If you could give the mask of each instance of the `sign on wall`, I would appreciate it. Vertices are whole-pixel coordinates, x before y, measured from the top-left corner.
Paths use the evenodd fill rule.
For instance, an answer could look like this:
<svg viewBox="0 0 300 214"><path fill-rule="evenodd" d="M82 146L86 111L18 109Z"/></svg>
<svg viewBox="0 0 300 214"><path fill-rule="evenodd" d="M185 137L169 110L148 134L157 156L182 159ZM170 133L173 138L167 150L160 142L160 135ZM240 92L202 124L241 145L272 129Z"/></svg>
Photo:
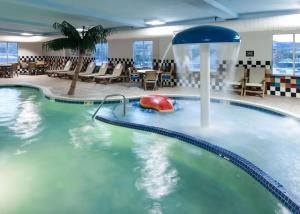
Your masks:
<svg viewBox="0 0 300 214"><path fill-rule="evenodd" d="M246 50L246 57L254 57L254 50Z"/></svg>

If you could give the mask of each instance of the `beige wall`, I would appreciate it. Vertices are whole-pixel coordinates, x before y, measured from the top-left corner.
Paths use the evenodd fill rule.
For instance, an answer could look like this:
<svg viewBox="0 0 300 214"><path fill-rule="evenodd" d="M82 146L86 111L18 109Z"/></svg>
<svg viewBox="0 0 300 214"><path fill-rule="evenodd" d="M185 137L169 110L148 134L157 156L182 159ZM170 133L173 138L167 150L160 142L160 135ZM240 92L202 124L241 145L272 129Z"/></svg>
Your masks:
<svg viewBox="0 0 300 214"><path fill-rule="evenodd" d="M25 43L21 42L23 43L18 43L18 55L21 56L43 56L42 45L42 43Z"/></svg>
<svg viewBox="0 0 300 214"><path fill-rule="evenodd" d="M153 41L153 58L155 59L159 57L159 38L149 38L145 39L113 39L108 41L109 49L109 58L133 58L133 42L136 40L142 40Z"/></svg>
<svg viewBox="0 0 300 214"><path fill-rule="evenodd" d="M246 60L250 59L246 57L246 50L254 50L255 56L251 60L272 60L272 34L293 33L300 33L300 30L295 31L267 31L245 32L240 33L241 39L242 40L238 59L246 61ZM172 40L173 36L165 36L163 37L139 39L113 39L109 40L109 58L133 58L133 52L132 45L133 41L138 40L153 40L153 59L158 59L156 58L162 59L168 47ZM27 43L21 42L19 44L19 56L40 56L44 55L49 56L74 56L74 52L68 50L56 51L50 51L48 52L42 51L42 43L32 43L34 42ZM172 47L166 54L166 59L174 59Z"/></svg>
<svg viewBox="0 0 300 214"><path fill-rule="evenodd" d="M241 39L242 40L238 59L246 61L246 60L250 59L246 57L246 50L254 50L255 55L252 60L272 60L272 35L278 33L291 33L288 31L283 32L267 31L263 32L248 32L240 33ZM134 39L114 39L109 41L109 58L132 58L133 53L132 52L132 43ZM153 54L153 58L157 58L162 59L165 54L167 59L174 59L172 47L167 51L168 47L172 41L172 37L170 36L160 37L161 38L150 39L154 41Z"/></svg>

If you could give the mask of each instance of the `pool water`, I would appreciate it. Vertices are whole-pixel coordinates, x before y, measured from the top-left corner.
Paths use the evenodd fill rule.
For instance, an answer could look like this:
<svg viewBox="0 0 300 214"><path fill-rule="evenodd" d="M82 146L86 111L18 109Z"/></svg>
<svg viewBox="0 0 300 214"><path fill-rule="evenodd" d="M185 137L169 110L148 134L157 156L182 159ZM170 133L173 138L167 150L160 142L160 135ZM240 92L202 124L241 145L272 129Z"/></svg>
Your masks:
<svg viewBox="0 0 300 214"><path fill-rule="evenodd" d="M0 88L0 213L113 213L248 213L290 213L287 209L270 193L246 173L229 162L204 150L180 141L155 134L117 127L91 120L91 116L96 106L88 106L53 102L44 98L39 91L27 88Z"/></svg>
<svg viewBox="0 0 300 214"><path fill-rule="evenodd" d="M283 117L249 108L243 107L239 105L231 105L225 102L220 103L216 102L211 102L211 127L203 130L200 126L200 104L199 100L183 100L177 99L175 102L175 112L167 113L161 113L151 110L141 108L135 100L127 105L127 113L125 117L121 114L122 104L108 104L99 115L124 121L165 128L201 138L209 142L227 149L234 152L250 161L265 171L278 181L300 201L300 122L295 119L288 117Z"/></svg>

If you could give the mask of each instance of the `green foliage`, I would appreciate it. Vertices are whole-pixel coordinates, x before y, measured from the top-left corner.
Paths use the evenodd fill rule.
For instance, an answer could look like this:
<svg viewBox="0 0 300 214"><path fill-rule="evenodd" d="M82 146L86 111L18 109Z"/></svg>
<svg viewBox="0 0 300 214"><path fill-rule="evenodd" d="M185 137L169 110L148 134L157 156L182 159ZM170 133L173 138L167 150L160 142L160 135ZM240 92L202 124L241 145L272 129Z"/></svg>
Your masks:
<svg viewBox="0 0 300 214"><path fill-rule="evenodd" d="M78 50L81 52L92 51L96 50L95 49L96 44L106 42L106 38L111 34L112 30L113 29L105 29L100 25L94 27L85 32L79 33L74 26L65 21L61 22L63 23L55 23L53 24L53 28L60 31L65 37L63 38L55 39L51 41L44 43L43 47L48 50L55 50L67 49Z"/></svg>

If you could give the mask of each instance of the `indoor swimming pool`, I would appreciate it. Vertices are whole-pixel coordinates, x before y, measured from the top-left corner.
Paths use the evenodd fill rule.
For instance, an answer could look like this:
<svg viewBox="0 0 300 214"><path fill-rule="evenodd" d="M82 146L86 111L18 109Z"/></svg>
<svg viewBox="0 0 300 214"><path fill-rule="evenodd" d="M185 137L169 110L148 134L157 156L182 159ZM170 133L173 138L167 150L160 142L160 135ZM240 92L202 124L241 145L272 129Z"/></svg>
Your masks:
<svg viewBox="0 0 300 214"><path fill-rule="evenodd" d="M91 106L54 102L45 98L41 92L35 89L22 87L1 87L0 93L0 213L66 213L72 211L80 213L217 213L221 211L225 213L290 213L287 209L268 191L248 174L236 166L222 158L198 147L162 135L109 125L90 118L97 106ZM219 109L216 105L217 114L212 116L224 119L214 126L206 138L216 141L224 135L232 135L230 130L238 126L227 120L231 108L241 108L231 106ZM273 142L274 147L271 153L280 152L282 143ZM186 101L179 101L178 113L188 106ZM135 122L141 122L144 113L139 113ZM231 117L244 121L244 117L239 117L237 113ZM271 132L258 134L263 139ZM129 108L127 119L134 116ZM101 114L108 113L111 108L107 107ZM286 126L297 122L287 120ZM243 152L243 147L251 147L245 144L239 147ZM263 115L271 120L273 116ZM220 133L213 138L213 132ZM148 113L156 118L155 113ZM161 117L169 118L167 114ZM254 126L252 121L248 126ZM203 136L204 132L197 135ZM252 151L256 148L248 148ZM248 153L254 156L253 152Z"/></svg>

